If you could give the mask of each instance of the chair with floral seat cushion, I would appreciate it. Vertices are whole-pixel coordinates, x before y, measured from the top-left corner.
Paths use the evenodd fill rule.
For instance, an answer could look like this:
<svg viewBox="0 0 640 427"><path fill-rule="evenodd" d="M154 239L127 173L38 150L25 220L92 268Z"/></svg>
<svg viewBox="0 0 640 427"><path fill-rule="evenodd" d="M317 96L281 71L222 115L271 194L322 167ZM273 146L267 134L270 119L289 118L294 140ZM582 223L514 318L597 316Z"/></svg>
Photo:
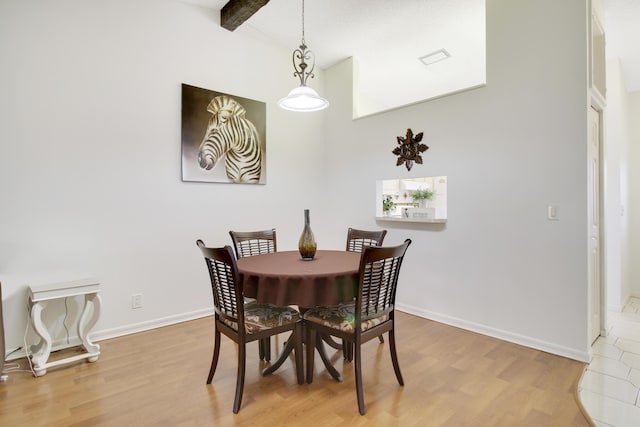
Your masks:
<svg viewBox="0 0 640 427"><path fill-rule="evenodd" d="M391 357L396 377L400 385L404 385L397 356L395 337L395 301L398 278L403 259L411 240L407 238L402 245L390 247L381 247L367 246L362 253L359 268L359 282L356 300L352 303L344 303L336 306L311 308L304 313L306 332L307 358L307 383L313 383L314 363L314 349L316 341L321 335L331 335L353 344L356 391L360 415L365 415L365 409L361 370L362 348L363 343L375 338L381 334L387 332Z"/></svg>
<svg viewBox="0 0 640 427"><path fill-rule="evenodd" d="M276 252L277 250L276 230L273 227L272 229L256 231L228 231L232 240L237 259L250 256ZM261 360L270 361L270 339L264 339L259 342L259 356ZM245 303L255 302L255 299L245 297Z"/></svg>
<svg viewBox="0 0 640 427"><path fill-rule="evenodd" d="M304 383L302 344L302 325L300 313L294 308L287 306L281 307L268 304L260 304L256 302L244 303L241 283L236 260L230 245L222 248L207 248L201 240L196 241L205 259L210 278L214 304L215 320L214 352L208 377L207 384L211 384L218 363L222 333L238 344L238 365L233 413L238 413L241 403L244 385L246 358L246 347L247 343L268 338L274 335L289 331L293 332L295 359L297 379L299 384Z"/></svg>
<svg viewBox="0 0 640 427"><path fill-rule="evenodd" d="M362 252L365 247L370 246L382 246L385 237L387 233L387 229L377 230L364 230L349 228L347 233L346 250L353 252ZM342 349L343 347L343 354L345 359L351 361L353 358L353 351L352 347L348 346L347 347L343 341ZM385 340L381 334L378 339L382 344Z"/></svg>

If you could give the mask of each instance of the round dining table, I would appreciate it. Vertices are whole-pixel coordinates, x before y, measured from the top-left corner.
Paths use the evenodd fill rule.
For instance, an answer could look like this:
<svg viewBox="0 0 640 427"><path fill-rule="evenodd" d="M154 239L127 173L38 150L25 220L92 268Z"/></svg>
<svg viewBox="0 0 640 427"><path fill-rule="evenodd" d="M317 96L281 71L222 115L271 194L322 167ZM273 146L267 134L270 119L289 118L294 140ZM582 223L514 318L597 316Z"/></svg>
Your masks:
<svg viewBox="0 0 640 427"><path fill-rule="evenodd" d="M303 260L298 251L284 251L241 258L236 261L243 285L243 295L257 299L258 304L297 305L302 313L308 308L327 305L335 305L339 303L353 301L357 292L359 268L361 253L357 252L326 250L318 250L312 260ZM336 380L341 381L341 376L331 363L325 352L322 340L316 340L316 347L327 370ZM280 367L293 349L293 340L289 339L284 350L277 361L263 371L263 375L268 375ZM337 344L328 337L323 337L325 341L338 348Z"/></svg>
<svg viewBox="0 0 640 427"><path fill-rule="evenodd" d="M311 307L329 305L335 305L341 302L352 301L356 295L358 279L358 272L361 253L355 252L328 250L318 250L315 255L313 260L303 260L298 251L285 251L241 258L237 263L243 284L243 291L245 296L254 298L260 303L267 303L277 305L297 305L301 307Z"/></svg>

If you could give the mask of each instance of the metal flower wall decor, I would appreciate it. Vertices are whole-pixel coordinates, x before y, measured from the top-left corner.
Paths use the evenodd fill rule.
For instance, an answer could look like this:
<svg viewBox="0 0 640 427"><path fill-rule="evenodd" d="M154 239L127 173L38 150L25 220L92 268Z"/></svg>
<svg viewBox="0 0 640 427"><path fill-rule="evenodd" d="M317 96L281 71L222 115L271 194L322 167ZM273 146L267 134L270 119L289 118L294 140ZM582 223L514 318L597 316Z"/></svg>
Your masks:
<svg viewBox="0 0 640 427"><path fill-rule="evenodd" d="M398 136L397 139L399 146L392 151L393 154L398 156L397 162L397 166L405 164L408 171L410 171L414 163L422 164L423 160L420 153L425 152L429 147L421 143L423 136L423 131L414 136L411 128L407 129L405 137Z"/></svg>

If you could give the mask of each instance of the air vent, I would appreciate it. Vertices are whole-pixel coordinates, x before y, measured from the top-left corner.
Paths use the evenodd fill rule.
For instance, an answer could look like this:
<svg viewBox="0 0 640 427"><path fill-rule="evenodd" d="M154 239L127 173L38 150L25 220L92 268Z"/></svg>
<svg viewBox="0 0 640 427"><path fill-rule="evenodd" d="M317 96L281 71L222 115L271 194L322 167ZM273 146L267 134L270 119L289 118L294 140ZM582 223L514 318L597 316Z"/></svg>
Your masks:
<svg viewBox="0 0 640 427"><path fill-rule="evenodd" d="M448 51L443 49L438 50L418 58L426 66L442 61L451 57L451 55Z"/></svg>

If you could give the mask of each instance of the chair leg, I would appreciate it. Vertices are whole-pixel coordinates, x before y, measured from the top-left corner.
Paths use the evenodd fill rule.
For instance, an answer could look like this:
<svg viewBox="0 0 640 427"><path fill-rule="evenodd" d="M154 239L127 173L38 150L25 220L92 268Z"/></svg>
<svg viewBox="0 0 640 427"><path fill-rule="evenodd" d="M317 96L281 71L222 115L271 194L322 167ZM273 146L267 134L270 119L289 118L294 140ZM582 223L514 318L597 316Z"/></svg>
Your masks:
<svg viewBox="0 0 640 427"><path fill-rule="evenodd" d="M351 362L353 361L353 343L343 340L343 356L346 361Z"/></svg>
<svg viewBox="0 0 640 427"><path fill-rule="evenodd" d="M349 344L348 342L343 340L343 357L345 360L350 362L353 361L353 344ZM384 343L384 338L382 334L378 336L380 343Z"/></svg>
<svg viewBox="0 0 640 427"><path fill-rule="evenodd" d="M361 345L354 343L354 370L355 374L356 390L359 412L361 415L365 415L366 410L365 408L363 388L362 380L361 365Z"/></svg>
<svg viewBox="0 0 640 427"><path fill-rule="evenodd" d="M220 349L221 333L216 329L214 336L214 351L211 365L207 381L207 384L211 384L217 365L219 357Z"/></svg>
<svg viewBox="0 0 640 427"><path fill-rule="evenodd" d="M269 362L271 358L270 343L271 342L270 338L265 338L258 341L259 349L259 356L260 360L263 360Z"/></svg>
<svg viewBox="0 0 640 427"><path fill-rule="evenodd" d="M298 322L295 326L294 333L295 357L296 369L298 384L304 384L304 379L303 356L303 347L302 342L303 336L303 331L302 322Z"/></svg>
<svg viewBox="0 0 640 427"><path fill-rule="evenodd" d="M400 385L404 385L403 377L401 373L397 356L394 328L389 331L389 345L391 356L392 361L396 377Z"/></svg>
<svg viewBox="0 0 640 427"><path fill-rule="evenodd" d="M343 340L343 356L345 360L350 362L353 361L353 345L348 342ZM384 338L382 334L378 336L380 343L384 343Z"/></svg>
<svg viewBox="0 0 640 427"><path fill-rule="evenodd" d="M243 342L238 344L238 366L236 388L233 410L234 413L238 414L241 404L244 384L246 363L246 343Z"/></svg>
<svg viewBox="0 0 640 427"><path fill-rule="evenodd" d="M313 381L314 367L315 345L316 335L316 331L307 323L306 332L306 351L307 355L306 378L308 384L311 384Z"/></svg>

